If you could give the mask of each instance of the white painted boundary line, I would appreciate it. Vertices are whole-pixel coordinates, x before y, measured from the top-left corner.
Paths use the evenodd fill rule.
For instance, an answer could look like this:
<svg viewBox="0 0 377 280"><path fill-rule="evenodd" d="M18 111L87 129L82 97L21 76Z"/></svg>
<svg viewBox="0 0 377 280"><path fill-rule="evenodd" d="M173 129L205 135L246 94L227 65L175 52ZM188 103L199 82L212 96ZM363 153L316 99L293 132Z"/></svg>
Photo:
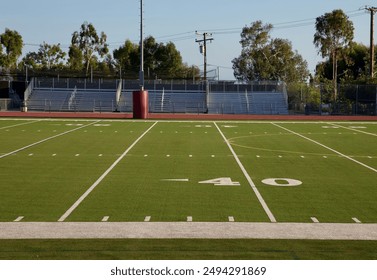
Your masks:
<svg viewBox="0 0 377 280"><path fill-rule="evenodd" d="M276 220L273 214L270 210L268 206L262 196L243 165L237 155L221 130L216 123L215 121L214 124L217 129L221 135L228 147L243 173L258 199L264 210L268 216L271 222L275 223L277 221Z"/></svg>
<svg viewBox="0 0 377 280"><path fill-rule="evenodd" d="M312 139L302 135L298 133L281 126L275 123L271 123L271 124L287 131L291 133L307 140L318 145L331 151L339 155L364 167L372 171L377 173L377 169L374 168L367 165L348 156L342 153L323 144Z"/></svg>
<svg viewBox="0 0 377 280"><path fill-rule="evenodd" d="M104 179L115 167L129 152L153 127L159 122L157 121L144 132L139 138L135 140L123 154L108 168L87 191L69 208L58 221L61 222L65 221L65 220L82 202Z"/></svg>
<svg viewBox="0 0 377 280"><path fill-rule="evenodd" d="M14 125L3 127L0 128L0 130L4 129L11 128L24 125L30 124L38 122L42 121L41 120L37 120L35 121L31 121L24 123L22 123Z"/></svg>
<svg viewBox="0 0 377 280"><path fill-rule="evenodd" d="M39 141L26 146L13 151L2 155L0 155L0 159L16 153L27 149L29 148L40 144L53 139L70 133L75 131L92 125L101 121L98 121L79 127L62 133L49 137Z"/></svg>
<svg viewBox="0 0 377 280"><path fill-rule="evenodd" d="M328 123L331 125L335 125L341 128L357 132L364 134L373 136L377 137L377 134L368 132L353 128L347 127L337 124L333 123Z"/></svg>

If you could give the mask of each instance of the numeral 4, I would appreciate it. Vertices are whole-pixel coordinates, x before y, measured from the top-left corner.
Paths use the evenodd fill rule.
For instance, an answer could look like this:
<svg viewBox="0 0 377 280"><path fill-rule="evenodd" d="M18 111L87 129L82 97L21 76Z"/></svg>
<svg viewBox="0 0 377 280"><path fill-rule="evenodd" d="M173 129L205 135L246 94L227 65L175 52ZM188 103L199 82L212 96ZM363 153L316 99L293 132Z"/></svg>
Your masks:
<svg viewBox="0 0 377 280"><path fill-rule="evenodd" d="M240 186L240 183L238 182L233 182L231 178L229 177L223 177L221 178L217 178L209 180L198 182L201 184L212 184L216 186Z"/></svg>

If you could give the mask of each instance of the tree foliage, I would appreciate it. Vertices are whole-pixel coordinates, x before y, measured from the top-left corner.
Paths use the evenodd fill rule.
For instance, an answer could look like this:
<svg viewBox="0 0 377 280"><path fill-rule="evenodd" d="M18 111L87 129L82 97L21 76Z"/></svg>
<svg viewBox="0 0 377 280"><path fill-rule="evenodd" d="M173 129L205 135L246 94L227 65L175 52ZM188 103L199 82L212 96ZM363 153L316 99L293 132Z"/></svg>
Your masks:
<svg viewBox="0 0 377 280"><path fill-rule="evenodd" d="M47 70L56 69L60 69L64 67L64 60L67 53L63 52L59 44L50 45L44 42L40 46L38 52L30 52L24 57L23 62L24 64L33 69Z"/></svg>
<svg viewBox="0 0 377 280"><path fill-rule="evenodd" d="M150 79L163 78L188 78L199 75L199 69L196 67L190 67L183 63L181 54L176 48L173 42L169 42L166 44L157 42L154 37L150 36L144 39L144 68L146 73L146 77ZM137 77L140 63L140 49L138 45L131 42L132 41L127 40L124 45L120 47L113 52L117 67L120 68L125 75L133 77Z"/></svg>
<svg viewBox="0 0 377 280"><path fill-rule="evenodd" d="M338 59L338 74L337 81L339 82L354 83L352 82L364 83L369 81L369 70L370 48L362 44L354 43L350 49L340 57ZM317 64L316 71L316 77L318 81L323 82L326 80L332 80L333 76L333 71L332 73L333 65L333 61L331 57L325 61Z"/></svg>
<svg viewBox="0 0 377 280"><path fill-rule="evenodd" d="M241 55L233 60L234 75L239 80L245 81L264 80L282 80L286 82L305 81L309 74L307 67L307 63L297 51L293 51L291 42L287 40L278 38L271 38L270 33L273 27L271 24L264 24L260 21L256 21L249 27L244 27L241 34L241 39L240 43L242 47Z"/></svg>
<svg viewBox="0 0 377 280"><path fill-rule="evenodd" d="M102 58L109 52L108 45L106 42L107 38L106 34L103 32L101 32L100 37L92 23L84 22L81 26L80 30L73 33L69 53L69 62L73 69L78 69L84 65L86 70L86 74L88 74L90 66L99 58L95 55L97 54Z"/></svg>
<svg viewBox="0 0 377 280"><path fill-rule="evenodd" d="M2 66L8 69L15 69L17 66L17 61L19 57L20 57L22 53L23 43L22 37L17 31L13 31L9 29L5 29L5 33L1 34L0 37L0 66Z"/></svg>
<svg viewBox="0 0 377 280"><path fill-rule="evenodd" d="M331 59L333 64L332 71L332 78L334 85L334 98L336 101L337 91L336 93L338 74L338 59L345 54L352 45L354 34L354 29L352 21L350 21L347 15L341 10L335 10L330 13L327 13L317 18L315 26L316 32L314 35L314 43L322 57Z"/></svg>

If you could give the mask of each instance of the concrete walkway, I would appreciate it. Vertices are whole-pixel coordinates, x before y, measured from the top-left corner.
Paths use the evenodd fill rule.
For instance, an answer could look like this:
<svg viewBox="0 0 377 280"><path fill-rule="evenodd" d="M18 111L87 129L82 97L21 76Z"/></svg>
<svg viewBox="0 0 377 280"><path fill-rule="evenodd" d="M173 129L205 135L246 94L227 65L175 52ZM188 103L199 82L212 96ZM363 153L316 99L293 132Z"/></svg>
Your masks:
<svg viewBox="0 0 377 280"><path fill-rule="evenodd" d="M359 224L295 223L244 223L230 222L226 223L190 222L170 222L166 223L144 222L108 222L94 223L80 222L76 223L68 222L11 222L9 223L0 223L0 239L129 239L231 239L300 239L323 240L377 240L377 224Z"/></svg>

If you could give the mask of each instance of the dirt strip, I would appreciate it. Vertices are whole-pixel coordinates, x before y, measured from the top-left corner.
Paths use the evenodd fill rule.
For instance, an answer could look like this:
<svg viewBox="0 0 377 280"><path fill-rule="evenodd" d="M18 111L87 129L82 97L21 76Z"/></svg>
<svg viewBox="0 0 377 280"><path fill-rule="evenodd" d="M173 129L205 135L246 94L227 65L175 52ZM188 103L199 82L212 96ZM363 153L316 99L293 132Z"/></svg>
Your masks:
<svg viewBox="0 0 377 280"><path fill-rule="evenodd" d="M0 239L291 239L322 240L377 240L377 224L331 224L324 223L320 224L302 223L244 223L230 222L226 223L200 222L141 222L103 222L99 223L81 222L65 222L61 223L55 222L9 222L5 223L0 223Z"/></svg>

